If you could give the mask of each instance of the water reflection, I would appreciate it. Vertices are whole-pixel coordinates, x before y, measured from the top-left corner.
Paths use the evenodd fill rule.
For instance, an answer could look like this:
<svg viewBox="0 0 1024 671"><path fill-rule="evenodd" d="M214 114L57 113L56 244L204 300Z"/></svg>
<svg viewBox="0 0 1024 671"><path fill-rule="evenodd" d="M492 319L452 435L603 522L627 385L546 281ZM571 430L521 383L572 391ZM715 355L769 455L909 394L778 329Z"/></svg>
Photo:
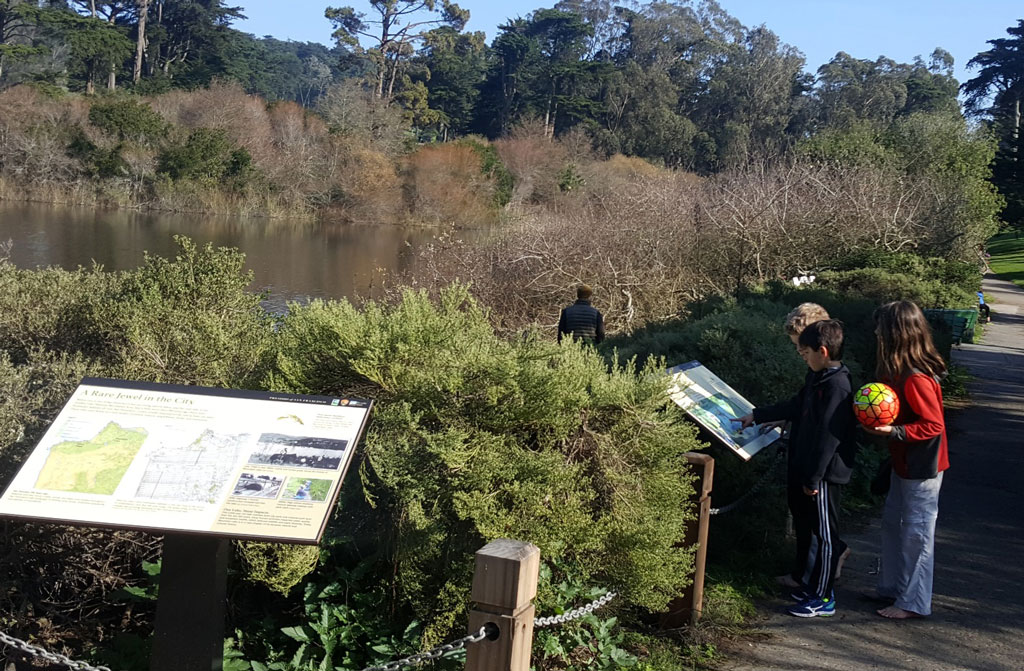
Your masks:
<svg viewBox="0 0 1024 671"><path fill-rule="evenodd" d="M0 204L0 241L14 240L10 261L20 267L59 266L68 270L97 263L109 270L136 269L143 261L143 252L172 258L176 253L173 235L183 234L202 244L236 247L246 254L246 267L254 272L254 289L266 289L270 291L269 309L281 309L287 301L318 297L333 298L378 295L380 267L389 272L410 270L417 249L438 233L430 229L383 225L324 224L304 221L268 220L96 210L20 204Z"/></svg>

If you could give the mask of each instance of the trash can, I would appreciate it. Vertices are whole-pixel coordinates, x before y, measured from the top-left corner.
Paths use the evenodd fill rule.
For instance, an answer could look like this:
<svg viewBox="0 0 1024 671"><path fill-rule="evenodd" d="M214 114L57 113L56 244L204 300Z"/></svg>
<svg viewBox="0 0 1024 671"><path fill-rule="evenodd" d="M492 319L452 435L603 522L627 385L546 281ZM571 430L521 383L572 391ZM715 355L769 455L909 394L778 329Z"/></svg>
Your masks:
<svg viewBox="0 0 1024 671"><path fill-rule="evenodd" d="M978 310L974 308L966 309L924 309L924 313L933 327L949 329L955 344L966 343L972 343L974 339L974 333L978 318Z"/></svg>

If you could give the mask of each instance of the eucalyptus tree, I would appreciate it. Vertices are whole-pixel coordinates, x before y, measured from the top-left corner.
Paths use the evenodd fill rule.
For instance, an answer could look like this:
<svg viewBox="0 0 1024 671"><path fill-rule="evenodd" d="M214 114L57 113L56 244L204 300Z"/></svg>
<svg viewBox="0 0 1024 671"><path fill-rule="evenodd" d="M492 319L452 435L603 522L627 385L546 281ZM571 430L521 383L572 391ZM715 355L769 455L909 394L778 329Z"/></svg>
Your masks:
<svg viewBox="0 0 1024 671"><path fill-rule="evenodd" d="M324 15L336 27L332 35L338 45L362 52L361 39L369 40L373 46L364 51L375 67L374 88L377 98L391 100L401 69L414 56L416 46L422 41L429 30L442 26L450 26L461 32L469 18L469 13L450 0L370 0L373 18L367 19L365 13L357 12L351 7L327 7Z"/></svg>

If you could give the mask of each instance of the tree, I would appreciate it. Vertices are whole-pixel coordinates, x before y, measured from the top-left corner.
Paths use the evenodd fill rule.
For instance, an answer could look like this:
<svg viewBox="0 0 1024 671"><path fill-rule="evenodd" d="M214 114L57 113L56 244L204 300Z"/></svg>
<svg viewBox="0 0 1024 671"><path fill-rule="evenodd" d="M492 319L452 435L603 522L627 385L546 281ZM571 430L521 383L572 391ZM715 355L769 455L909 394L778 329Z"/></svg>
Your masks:
<svg viewBox="0 0 1024 671"><path fill-rule="evenodd" d="M178 0L170 4L157 0L157 21L153 24L147 24L150 57L153 73L159 72L183 87L205 86L215 77L226 73L230 64L232 49L237 31L230 30L230 25L234 20L244 18L240 7L228 7L224 0Z"/></svg>
<svg viewBox="0 0 1024 671"><path fill-rule="evenodd" d="M2 88L5 69L8 64L26 61L47 51L45 47L36 45L40 16L51 11L38 8L34 4L17 0L0 0L0 88Z"/></svg>
<svg viewBox="0 0 1024 671"><path fill-rule="evenodd" d="M762 26L748 31L740 42L728 43L724 52L726 56L712 67L695 105L694 119L713 140L714 153L698 157L702 171L714 171L743 164L752 156L779 157L793 138L786 132L797 112L799 97L806 92L802 75L804 60L802 54L792 47L782 44L774 33Z"/></svg>
<svg viewBox="0 0 1024 671"><path fill-rule="evenodd" d="M479 88L485 78L487 61L487 51L484 32L462 33L448 25L429 31L424 35L423 46L416 61L424 67L423 74L427 88L427 102L430 108L439 112L439 125L442 138L447 140L450 132L459 135L469 131L479 96Z"/></svg>
<svg viewBox="0 0 1024 671"><path fill-rule="evenodd" d="M447 25L461 32L469 18L469 12L449 0L370 0L370 4L376 14L376 18L364 21L366 14L355 11L352 7L328 7L325 11L325 16L336 27L333 36L338 45L360 50L359 37L372 40L375 46L366 52L375 67L375 93L378 98L390 100L403 63L413 55L415 44L421 41L429 28Z"/></svg>
<svg viewBox="0 0 1024 671"><path fill-rule="evenodd" d="M119 28L98 17L84 16L62 10L40 14L42 24L52 33L64 41L70 52L69 67L82 75L87 95L95 92L95 79L98 73L103 72L108 73L108 85L110 73L123 64L132 53L133 45Z"/></svg>
<svg viewBox="0 0 1024 671"><path fill-rule="evenodd" d="M133 83L138 84L142 75L142 68L145 51L146 40L145 36L150 0L137 0L137 29L136 52L133 70Z"/></svg>
<svg viewBox="0 0 1024 671"><path fill-rule="evenodd" d="M542 9L535 12L527 19L516 19L498 28L501 32L492 45L492 60L484 90L486 117L481 125L492 134L503 134L518 121L531 117L539 118L549 138L583 121L596 122L604 112L600 89L615 69L612 62L586 59L589 39L594 30L578 14L552 9Z"/></svg>
<svg viewBox="0 0 1024 671"><path fill-rule="evenodd" d="M968 62L968 68L979 68L978 74L962 86L967 110L974 115L987 115L999 140L999 147L993 171L993 179L1006 200L1005 219L1018 227L1024 225L1024 167L1021 128L1022 101L1024 97L1024 18L1006 32L1012 37L989 40L990 49L977 55Z"/></svg>

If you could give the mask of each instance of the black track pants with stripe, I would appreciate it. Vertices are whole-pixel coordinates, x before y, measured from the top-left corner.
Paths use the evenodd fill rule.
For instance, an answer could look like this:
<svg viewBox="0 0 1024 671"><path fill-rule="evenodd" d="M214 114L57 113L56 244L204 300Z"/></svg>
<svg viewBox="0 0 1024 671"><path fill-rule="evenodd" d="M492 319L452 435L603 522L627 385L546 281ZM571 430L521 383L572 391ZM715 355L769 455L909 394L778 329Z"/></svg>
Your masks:
<svg viewBox="0 0 1024 671"><path fill-rule="evenodd" d="M821 598L831 598L835 574L839 559L847 546L838 535L838 521L842 486L822 481L817 495L811 496L804 494L802 486L790 484L788 488L788 501L793 520L797 543L795 560L792 576L800 582L810 569L810 577L806 589ZM815 552L810 554L812 537L817 539Z"/></svg>

